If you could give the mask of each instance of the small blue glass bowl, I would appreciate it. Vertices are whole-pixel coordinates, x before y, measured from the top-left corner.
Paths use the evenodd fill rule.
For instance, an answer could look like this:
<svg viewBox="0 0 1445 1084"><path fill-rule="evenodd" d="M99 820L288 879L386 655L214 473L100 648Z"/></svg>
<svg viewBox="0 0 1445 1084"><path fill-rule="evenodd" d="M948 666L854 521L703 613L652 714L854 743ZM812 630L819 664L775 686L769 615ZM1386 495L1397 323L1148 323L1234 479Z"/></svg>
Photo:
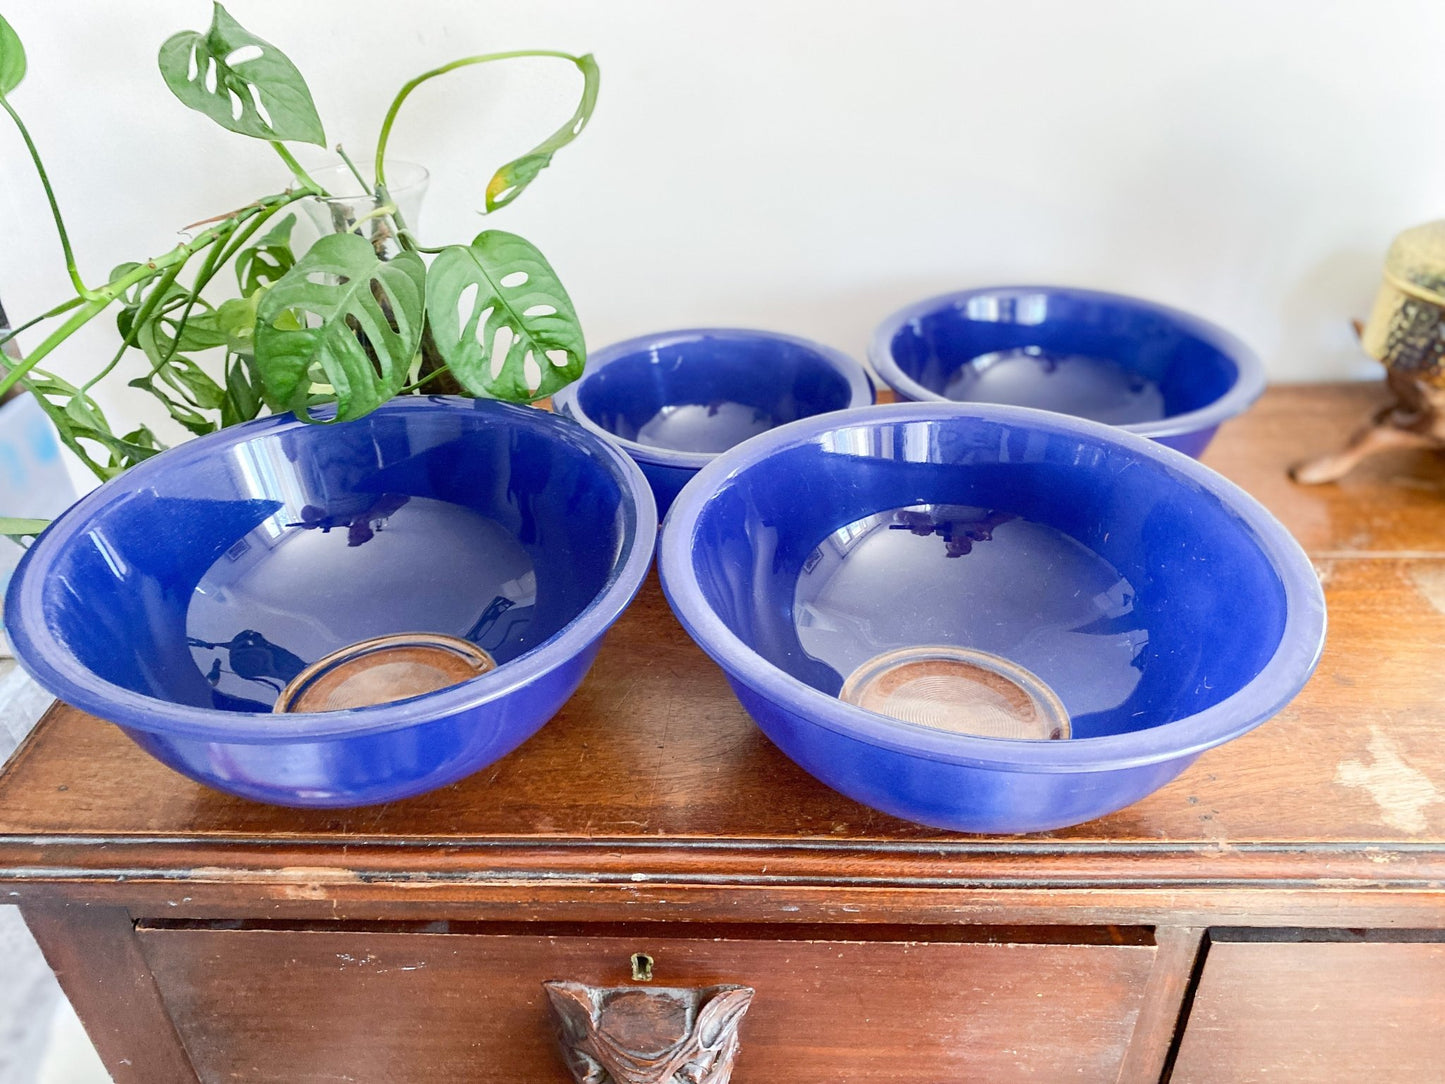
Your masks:
<svg viewBox="0 0 1445 1084"><path fill-rule="evenodd" d="M346 807L391 801L431 790L477 771L519 745L555 713L582 680L605 632L634 596L651 562L657 516L645 479L629 458L580 427L542 411L493 401L413 398L393 401L361 420L337 425L303 424L290 415L265 418L190 441L137 466L79 501L26 551L7 593L6 618L16 657L40 684L63 700L115 724L164 764L218 790L285 806ZM279 702L336 705L335 696L303 699L347 673L374 697L342 709L280 712ZM432 639L490 658L497 668L481 674L463 654L441 650ZM399 682L437 677L444 677L404 700Z"/></svg>
<svg viewBox="0 0 1445 1084"><path fill-rule="evenodd" d="M1176 451L1109 426L1030 408L912 402L804 420L755 438L723 455L683 490L664 524L659 562L663 588L683 627L722 668L745 709L781 750L824 783L871 807L926 825L982 833L1033 832L1077 824L1129 805L1178 775L1203 751L1241 735L1279 711L1302 687L1317 663L1325 632L1324 598L1311 564L1287 531L1259 504L1227 480Z"/></svg>
<svg viewBox="0 0 1445 1084"><path fill-rule="evenodd" d="M776 426L810 416L874 403L874 386L862 366L837 350L797 337L759 330L708 328L657 333L617 343L591 354L583 377L554 396L554 409L621 446L641 467L653 489L660 516L696 472L729 447Z"/></svg>
<svg viewBox="0 0 1445 1084"><path fill-rule="evenodd" d="M1081 289L1040 286L1009 286L961 291L920 302L892 314L875 330L868 357L881 378L904 400L1005 404L1046 409L1103 422L1160 442L1198 458L1222 422L1246 410L1264 390L1266 379L1259 357L1229 332L1187 313L1131 297Z"/></svg>

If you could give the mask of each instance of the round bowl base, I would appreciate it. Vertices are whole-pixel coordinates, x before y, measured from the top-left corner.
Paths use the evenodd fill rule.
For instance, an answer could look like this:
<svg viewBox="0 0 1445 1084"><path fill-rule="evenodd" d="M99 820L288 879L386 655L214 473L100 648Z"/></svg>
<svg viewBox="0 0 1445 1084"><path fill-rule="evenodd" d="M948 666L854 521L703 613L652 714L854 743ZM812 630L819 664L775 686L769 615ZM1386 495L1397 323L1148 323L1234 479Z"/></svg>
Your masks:
<svg viewBox="0 0 1445 1084"><path fill-rule="evenodd" d="M295 677L282 691L273 709L276 713L334 711L394 702L456 685L497 668L493 655L470 641L449 635L433 633L402 633L366 639L346 646L316 661Z"/></svg>
<svg viewBox="0 0 1445 1084"><path fill-rule="evenodd" d="M1066 739L1070 734L1070 717L1059 696L1031 671L997 655L970 648L942 645L905 648L886 652L865 662L847 678L838 696L859 707L909 723L957 733L996 738L1047 740Z"/></svg>

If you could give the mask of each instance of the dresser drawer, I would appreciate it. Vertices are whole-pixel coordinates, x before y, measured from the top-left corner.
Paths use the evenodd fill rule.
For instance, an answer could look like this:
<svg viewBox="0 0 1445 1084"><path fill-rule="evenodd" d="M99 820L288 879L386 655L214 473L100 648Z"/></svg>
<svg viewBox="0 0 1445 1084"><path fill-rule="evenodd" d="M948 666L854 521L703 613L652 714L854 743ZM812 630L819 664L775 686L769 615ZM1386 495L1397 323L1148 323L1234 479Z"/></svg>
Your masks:
<svg viewBox="0 0 1445 1084"><path fill-rule="evenodd" d="M1291 1084L1338 1084L1349 1081L1445 1081L1445 943L1268 943L1248 941L1211 944L1183 1036L1171 1084L1243 1084L1254 1081L1287 1081Z"/></svg>
<svg viewBox="0 0 1445 1084"><path fill-rule="evenodd" d="M756 988L756 996L740 1027L741 1050L734 1078L736 1082L991 1081L1114 1081L1128 1046L1156 949L1146 935L1123 937L1124 943L1063 943L999 934L1000 940L922 940L889 931L870 941L849 927L837 938L775 932L765 936L663 936L661 931L555 935L359 930L142 927L138 935L169 1012L202 1080L540 1082L569 1080L556 1050L543 980L564 978L598 986L693 987L735 982ZM631 980L633 953L646 953L654 964L651 984Z"/></svg>

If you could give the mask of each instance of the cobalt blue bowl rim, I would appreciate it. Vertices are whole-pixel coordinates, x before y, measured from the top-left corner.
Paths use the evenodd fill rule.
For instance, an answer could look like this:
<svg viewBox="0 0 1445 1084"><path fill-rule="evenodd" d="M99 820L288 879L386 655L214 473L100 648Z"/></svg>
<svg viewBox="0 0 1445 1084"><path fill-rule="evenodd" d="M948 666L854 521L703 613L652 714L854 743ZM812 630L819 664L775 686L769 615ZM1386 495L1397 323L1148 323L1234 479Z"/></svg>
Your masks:
<svg viewBox="0 0 1445 1084"><path fill-rule="evenodd" d="M663 523L658 562L662 588L677 618L699 646L728 673L783 708L839 735L898 752L962 766L1028 773L1063 773L1113 771L1190 757L1247 732L1277 713L1298 693L1315 670L1325 641L1326 616L1323 592L1311 562L1296 540L1265 507L1239 487L1180 451L1105 424L1033 408L944 402L910 402L821 415L800 420L754 437L725 452L685 486ZM725 482L783 450L815 442L826 433L858 426L971 419L1061 434L1098 444L1120 446L1218 497L1251 531L1285 588L1286 618L1278 647L1262 670L1239 691L1208 709L1143 731L1062 741L1033 741L978 737L942 731L882 716L831 697L764 660L727 627L703 597L692 558L693 533L700 513Z"/></svg>
<svg viewBox="0 0 1445 1084"><path fill-rule="evenodd" d="M1220 326L1186 311L1131 295L1067 286L1035 285L1008 285L972 288L941 294L903 307L886 317L874 330L868 350L869 361L882 380L899 395L914 401L948 402L947 397L923 386L905 373L893 357L891 345L896 334L908 323L976 297L1012 297L1043 294L1125 307L1163 317L1179 326L1184 332L1209 343L1231 359L1238 369L1235 381L1221 397L1198 409L1152 421L1118 425L1112 428L1154 438L1172 437L1211 429L1248 409L1262 394L1268 381L1260 356L1242 340Z"/></svg>
<svg viewBox="0 0 1445 1084"><path fill-rule="evenodd" d="M498 702L581 653L615 621L635 596L651 566L657 529L656 507L651 490L639 467L619 450L569 420L540 409L494 400L433 396L391 400L373 412L464 414L495 412L510 422L548 433L590 455L615 478L624 497L623 546L602 589L575 618L549 638L502 667L458 685L401 701L341 711L285 714L228 711L173 703L117 686L92 674L59 643L43 611L42 588L51 559L93 523L93 516L117 495L113 486L141 487L205 458L223 453L249 440L306 425L291 414L271 415L190 440L139 464L80 499L47 527L24 553L13 576L5 598L6 629L16 659L39 684L73 706L127 728L173 737L258 744L379 734L424 724ZM349 424L366 424L369 416Z"/></svg>
<svg viewBox="0 0 1445 1084"><path fill-rule="evenodd" d="M847 379L850 391L849 408L876 403L876 387L866 368L859 362L839 349L792 334L745 327L695 327L650 333L614 343L590 353L582 378L553 395L553 406L598 435L621 446L636 460L651 465L697 470L711 462L721 453L684 451L643 444L617 435L586 414L580 403L581 389L587 380L609 364L642 351L706 337L738 341L766 340L789 344L812 352Z"/></svg>

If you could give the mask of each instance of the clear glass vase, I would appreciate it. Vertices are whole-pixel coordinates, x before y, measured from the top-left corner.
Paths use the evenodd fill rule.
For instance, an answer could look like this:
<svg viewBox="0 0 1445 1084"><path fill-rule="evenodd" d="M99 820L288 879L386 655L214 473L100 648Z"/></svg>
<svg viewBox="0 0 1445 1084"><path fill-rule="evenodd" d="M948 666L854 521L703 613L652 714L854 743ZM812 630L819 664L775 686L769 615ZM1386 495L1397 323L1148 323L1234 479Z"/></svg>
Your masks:
<svg viewBox="0 0 1445 1084"><path fill-rule="evenodd" d="M401 250L395 218L381 206L373 193L367 192L344 163L311 171L311 176L331 195L327 198L307 199L300 203L319 236L345 232L359 232L370 241L381 259L390 259ZM388 165L389 195L406 226L415 230L429 181L429 172L418 164L399 161Z"/></svg>

